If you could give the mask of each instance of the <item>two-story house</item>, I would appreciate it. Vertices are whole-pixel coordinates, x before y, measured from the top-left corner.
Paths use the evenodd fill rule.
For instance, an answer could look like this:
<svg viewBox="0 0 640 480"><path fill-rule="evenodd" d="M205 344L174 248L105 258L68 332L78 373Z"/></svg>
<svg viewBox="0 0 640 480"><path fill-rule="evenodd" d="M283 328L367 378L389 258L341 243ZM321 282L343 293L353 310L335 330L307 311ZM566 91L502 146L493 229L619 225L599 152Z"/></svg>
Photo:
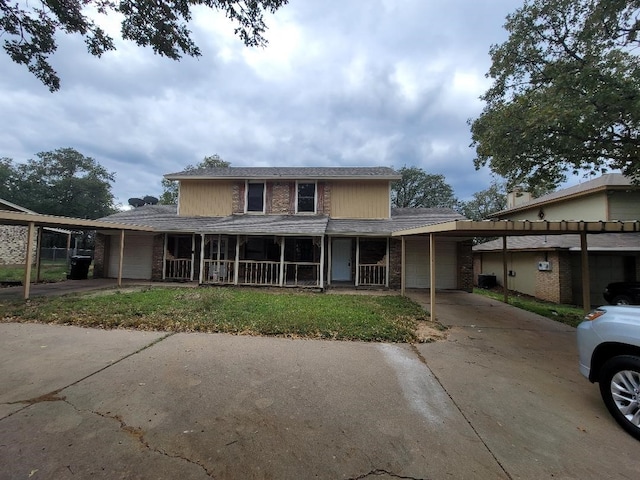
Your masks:
<svg viewBox="0 0 640 480"><path fill-rule="evenodd" d="M580 238L578 234L560 235L512 236L507 238L507 278L503 278L503 247L501 239L474 246L474 276L477 280L479 274L495 274L499 285L507 285L508 289L557 303L580 304L582 296L582 279ZM640 221L640 186L633 185L629 179L620 174L606 174L595 179L533 199L527 192L511 192L508 197L508 209L491 215L491 219L535 222L540 220L551 221ZM604 233L587 235L590 291L592 304L605 304L602 292L608 283L616 281L632 281L640 278L640 235L636 233Z"/></svg>
<svg viewBox="0 0 640 480"><path fill-rule="evenodd" d="M97 232L94 276L115 277L119 269L119 252L123 251L123 278L192 281L202 284L312 287L317 288L340 285L399 288L402 282L408 288L429 288L429 245L427 237L413 236L403 241L391 233L409 229L464 218L451 209L396 209L391 206L391 184L402 177L391 169L383 167L335 168L262 168L222 167L167 174L165 178L179 182L179 200L176 206L148 205L107 217L103 220L151 226L155 233L128 235L122 248L121 237L104 232ZM470 241L444 238L437 241L437 288L470 290L472 281Z"/></svg>

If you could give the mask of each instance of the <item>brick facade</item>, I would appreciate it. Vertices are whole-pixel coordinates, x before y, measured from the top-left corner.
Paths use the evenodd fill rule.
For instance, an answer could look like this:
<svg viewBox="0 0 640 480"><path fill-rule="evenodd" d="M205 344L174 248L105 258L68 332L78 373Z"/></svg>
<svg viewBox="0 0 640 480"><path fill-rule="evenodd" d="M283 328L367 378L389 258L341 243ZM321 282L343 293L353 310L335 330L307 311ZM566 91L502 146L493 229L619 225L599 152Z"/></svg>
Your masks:
<svg viewBox="0 0 640 480"><path fill-rule="evenodd" d="M472 242L471 240L460 242L457 243L457 289L469 292L473 291L474 277Z"/></svg>
<svg viewBox="0 0 640 480"><path fill-rule="evenodd" d="M157 281L161 281L163 273L164 249L164 234L159 234L154 236L153 240L152 261L152 280Z"/></svg>
<svg viewBox="0 0 640 480"><path fill-rule="evenodd" d="M105 278L107 273L105 263L105 261L108 257L109 237L103 234L97 233L95 239L94 255L93 264L93 278Z"/></svg>
<svg viewBox="0 0 640 480"><path fill-rule="evenodd" d="M265 182L265 214L288 215L292 215L296 213L296 181L275 181L275 182ZM331 206L330 196L331 194L331 184L328 182L316 182L317 205L316 206L318 215L329 215ZM243 214L245 207L245 182L239 181L233 184L232 190L233 194L232 207L233 214Z"/></svg>
<svg viewBox="0 0 640 480"><path fill-rule="evenodd" d="M28 231L27 227L7 225L5 226L0 226L0 265L21 265L25 263L26 255L26 243ZM34 249L35 249L37 241L37 228L34 237ZM36 256L34 252L34 263Z"/></svg>
<svg viewBox="0 0 640 480"><path fill-rule="evenodd" d="M555 303L571 303L573 299L571 271L571 262L569 254L566 252L553 251L538 255L536 259L537 262L550 262L551 268L549 271L537 271L535 282L535 296L540 299Z"/></svg>
<svg viewBox="0 0 640 480"><path fill-rule="evenodd" d="M389 263L390 272L389 273L389 287L392 289L401 289L401 277L402 255L402 243L400 239L396 238L392 238L390 241L389 252L390 252Z"/></svg>

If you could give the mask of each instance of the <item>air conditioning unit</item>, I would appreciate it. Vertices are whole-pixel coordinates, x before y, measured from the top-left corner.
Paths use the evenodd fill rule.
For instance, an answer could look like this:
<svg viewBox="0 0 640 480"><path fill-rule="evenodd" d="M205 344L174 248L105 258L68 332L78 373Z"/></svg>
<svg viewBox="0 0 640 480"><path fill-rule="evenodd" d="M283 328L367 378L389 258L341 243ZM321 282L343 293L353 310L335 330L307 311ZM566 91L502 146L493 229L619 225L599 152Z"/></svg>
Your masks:
<svg viewBox="0 0 640 480"><path fill-rule="evenodd" d="M551 271L551 263L548 261L544 261L542 262L538 262L538 270L541 271Z"/></svg>

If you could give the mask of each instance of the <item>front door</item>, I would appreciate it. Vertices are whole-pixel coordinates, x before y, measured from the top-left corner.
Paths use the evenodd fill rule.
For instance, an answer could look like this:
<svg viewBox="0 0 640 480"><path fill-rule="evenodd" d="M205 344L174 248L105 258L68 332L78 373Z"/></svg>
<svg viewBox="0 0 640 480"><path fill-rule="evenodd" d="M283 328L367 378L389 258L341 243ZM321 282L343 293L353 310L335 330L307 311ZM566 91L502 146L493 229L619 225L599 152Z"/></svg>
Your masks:
<svg viewBox="0 0 640 480"><path fill-rule="evenodd" d="M348 238L335 238L332 240L331 261L331 281L351 281L352 279L351 269L352 255L352 239Z"/></svg>

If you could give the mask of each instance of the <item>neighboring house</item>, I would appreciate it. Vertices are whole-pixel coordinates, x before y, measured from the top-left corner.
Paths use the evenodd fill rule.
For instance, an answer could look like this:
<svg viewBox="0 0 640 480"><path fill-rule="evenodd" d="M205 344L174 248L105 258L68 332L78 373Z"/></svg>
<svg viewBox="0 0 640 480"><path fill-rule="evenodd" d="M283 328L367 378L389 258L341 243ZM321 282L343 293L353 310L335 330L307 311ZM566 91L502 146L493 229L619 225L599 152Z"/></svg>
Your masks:
<svg viewBox="0 0 640 480"><path fill-rule="evenodd" d="M26 257L27 227L10 225L0 225L0 265L24 265ZM2 199L0 199L0 210L28 213L35 213L32 211ZM37 241L34 238L34 247Z"/></svg>
<svg viewBox="0 0 640 480"><path fill-rule="evenodd" d="M640 187L632 184L629 179L620 174L607 174L593 180L534 199L526 192L509 193L507 209L492 215L493 219L505 220L546 221L640 221ZM580 235L512 236L507 238L507 287L512 290L557 303L580 304L582 296L581 253ZM638 280L640 269L640 234L634 233L620 234L608 233L587 235L589 262L590 292L593 305L606 303L602 295L605 286L610 282ZM474 280L481 274L496 275L498 284L504 285L502 239L474 246Z"/></svg>
<svg viewBox="0 0 640 480"><path fill-rule="evenodd" d="M155 234L128 235L124 243L123 277L156 280L196 281L202 284L230 285L305 286L319 288L335 285L399 288L401 284L402 240L391 236L393 232L465 218L451 209L395 209L391 207L391 184L402 177L390 168L258 168L224 167L181 172L164 176L179 183L178 206L147 205L103 218L117 222L152 226ZM471 243L464 239L437 239L437 288L470 290L472 286ZM430 288L428 237L414 236L404 242L405 288ZM121 236L97 232L94 276L117 277Z"/></svg>

